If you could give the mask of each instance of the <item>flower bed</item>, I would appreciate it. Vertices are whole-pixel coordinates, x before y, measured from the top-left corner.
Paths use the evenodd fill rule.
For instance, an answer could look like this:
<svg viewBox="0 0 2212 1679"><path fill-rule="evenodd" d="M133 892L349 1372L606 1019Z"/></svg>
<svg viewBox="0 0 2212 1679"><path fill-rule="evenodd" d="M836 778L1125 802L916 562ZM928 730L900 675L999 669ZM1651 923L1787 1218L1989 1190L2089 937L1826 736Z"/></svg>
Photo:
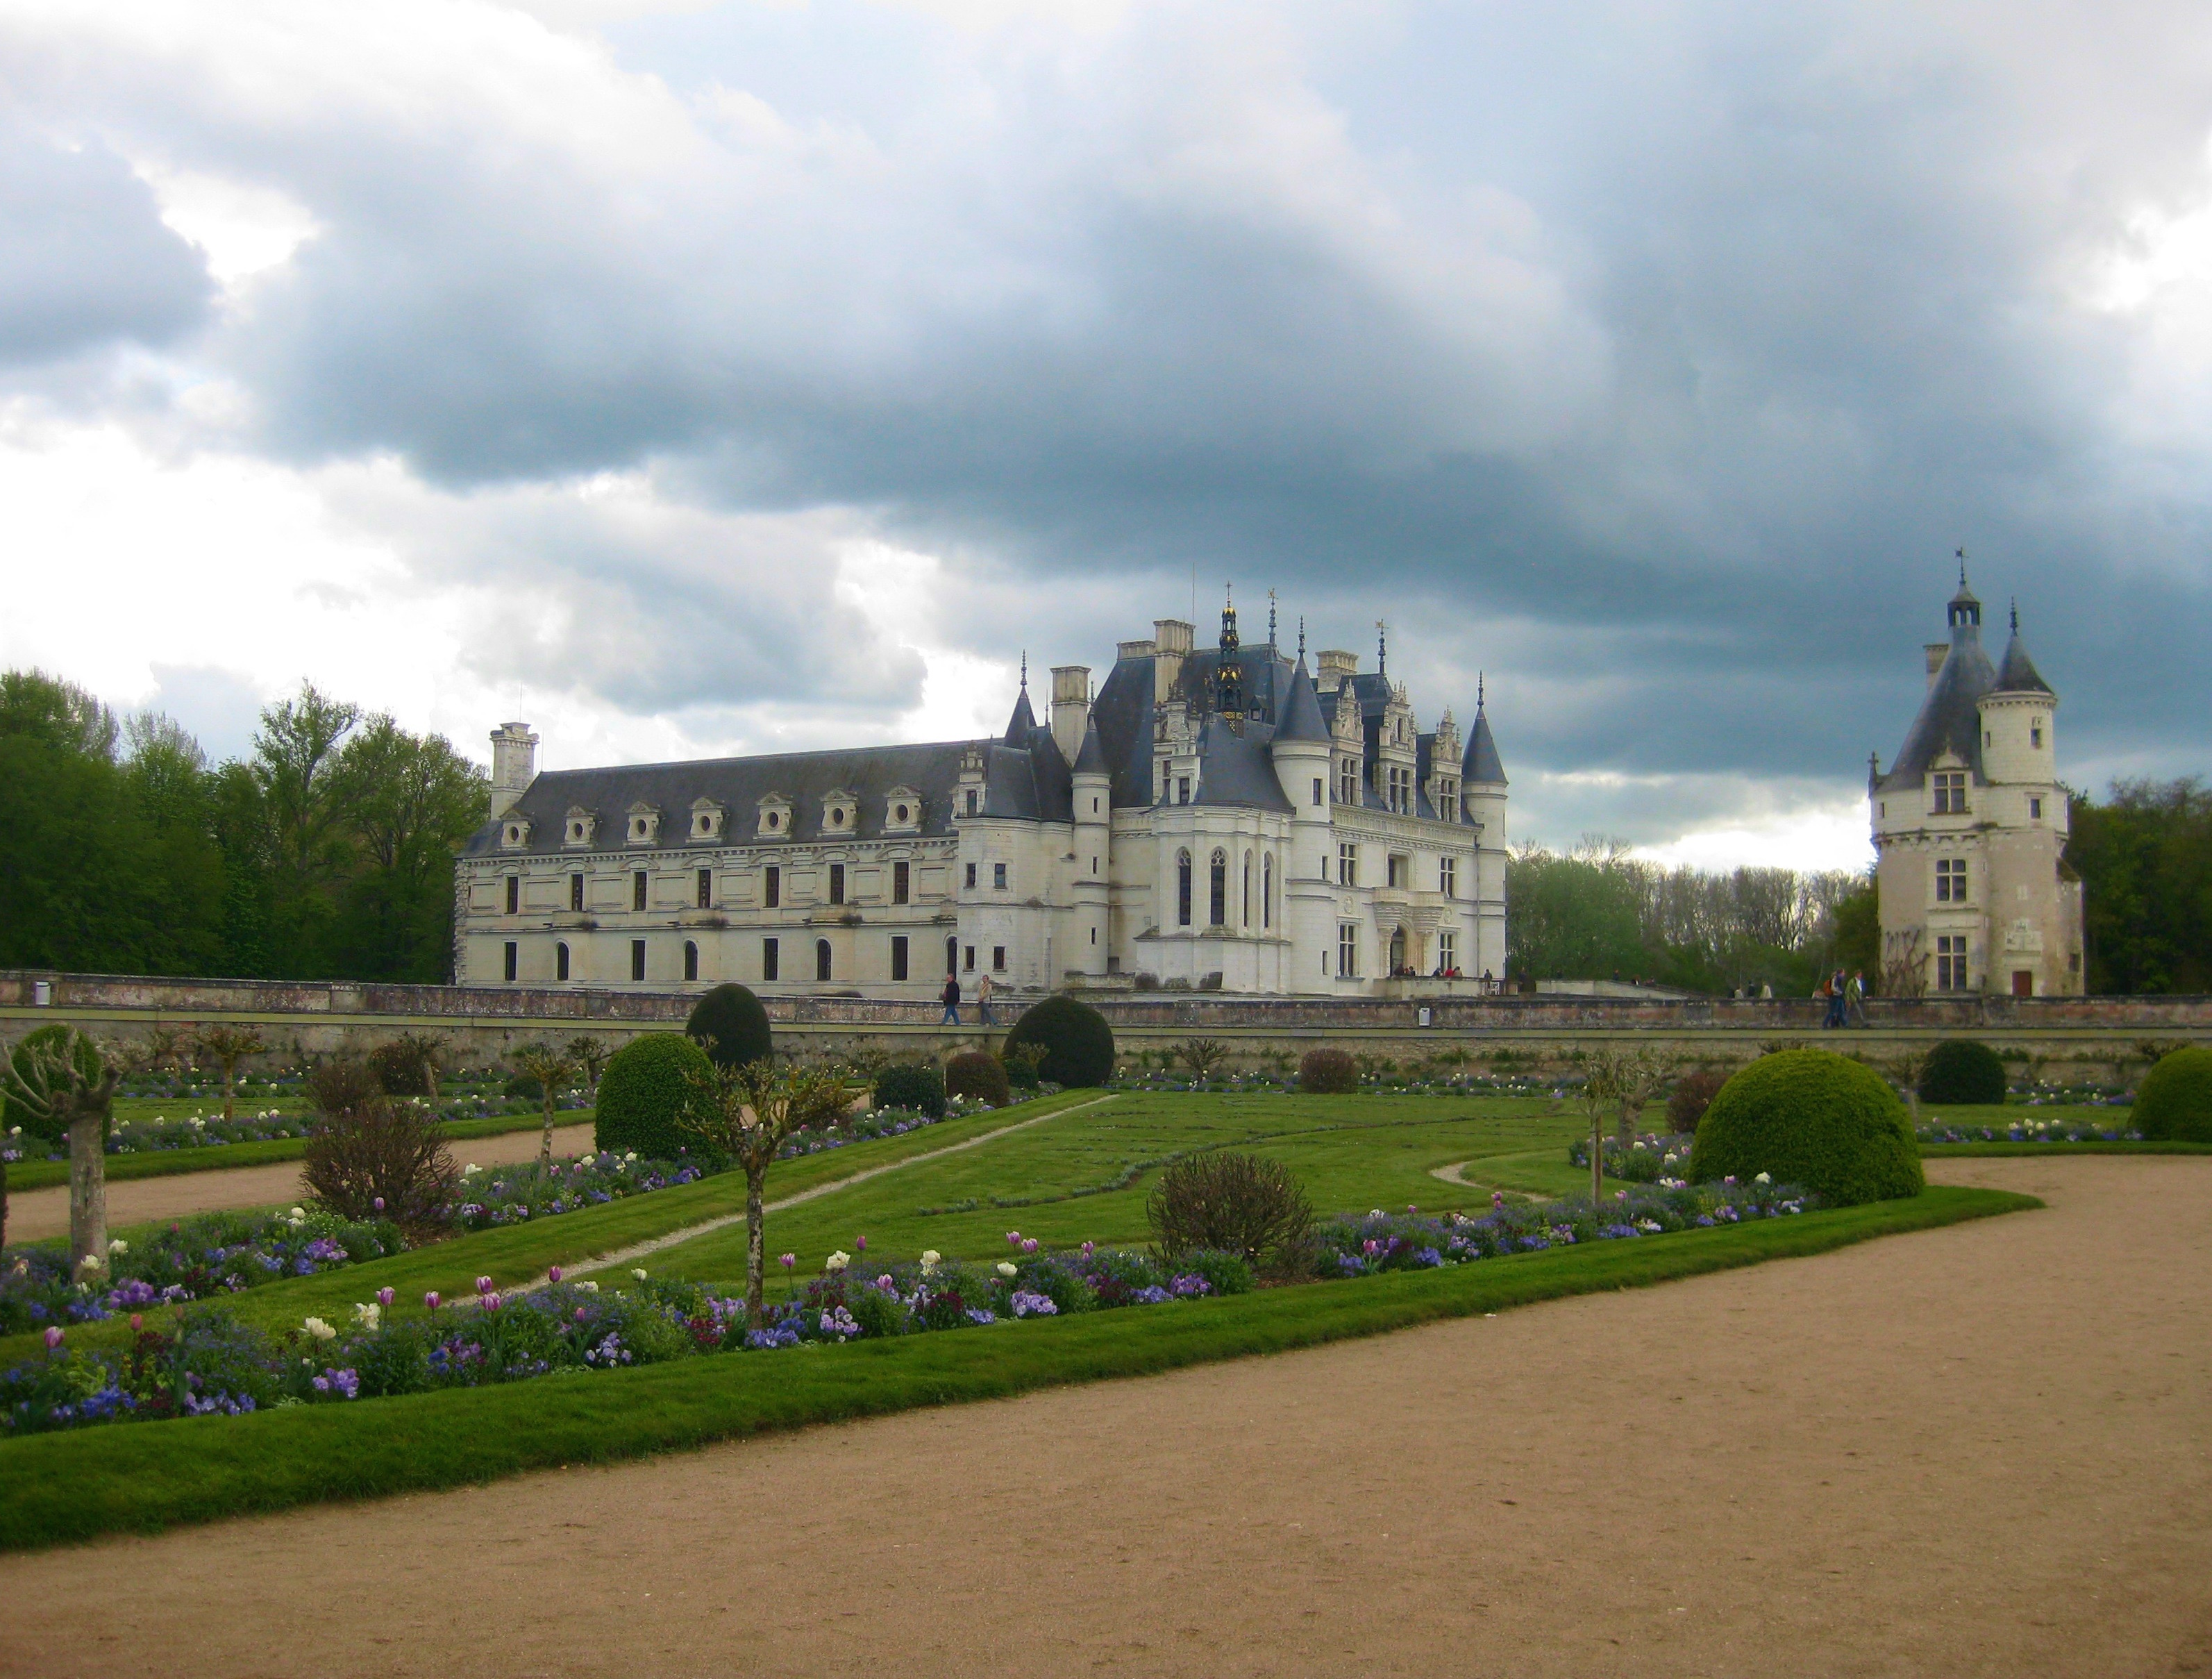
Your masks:
<svg viewBox="0 0 2212 1679"><path fill-rule="evenodd" d="M1630 1183L1650 1184L1672 1183L1686 1177L1693 1137L1645 1134L1636 1137L1626 1149L1614 1138L1605 1139L1601 1153L1603 1176ZM1587 1171L1589 1159L1588 1137L1575 1138L1567 1147L1569 1165Z"/></svg>
<svg viewBox="0 0 2212 1679"><path fill-rule="evenodd" d="M2078 1142L2141 1141L2141 1132L2116 1124L2099 1125L2080 1120L2037 1120L2022 1117L2001 1126L1954 1126L1937 1121L1916 1127L1915 1138L1922 1145L1987 1142Z"/></svg>
<svg viewBox="0 0 2212 1679"><path fill-rule="evenodd" d="M619 1155L610 1151L540 1166L536 1162L489 1170L471 1164L465 1167L453 1217L458 1230L476 1231L578 1211L627 1196L691 1183L709 1173L702 1165L641 1160L635 1152Z"/></svg>

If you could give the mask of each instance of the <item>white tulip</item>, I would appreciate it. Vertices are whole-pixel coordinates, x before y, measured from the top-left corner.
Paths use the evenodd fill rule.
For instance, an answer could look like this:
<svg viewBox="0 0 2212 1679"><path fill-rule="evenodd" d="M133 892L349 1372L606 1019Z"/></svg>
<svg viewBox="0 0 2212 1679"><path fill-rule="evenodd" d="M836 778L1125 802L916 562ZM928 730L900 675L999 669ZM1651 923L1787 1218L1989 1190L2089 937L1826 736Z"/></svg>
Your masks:
<svg viewBox="0 0 2212 1679"><path fill-rule="evenodd" d="M632 1269L631 1274L635 1280L641 1282L647 1279L647 1271L642 1268Z"/></svg>
<svg viewBox="0 0 2212 1679"><path fill-rule="evenodd" d="M996 1269L1000 1276L1011 1279L1017 1274L1017 1268L1012 1262L1001 1261L997 1265Z"/></svg>
<svg viewBox="0 0 2212 1679"><path fill-rule="evenodd" d="M1753 1182L1763 1184L1770 1183L1771 1180L1769 1173L1762 1171L1755 1176Z"/></svg>
<svg viewBox="0 0 2212 1679"><path fill-rule="evenodd" d="M109 1248L110 1255L121 1255L128 1252L129 1243L120 1238L110 1240Z"/></svg>
<svg viewBox="0 0 2212 1679"><path fill-rule="evenodd" d="M849 1263L850 1256L841 1250L831 1253L824 1262L824 1269L833 1272L842 1272Z"/></svg>
<svg viewBox="0 0 2212 1679"><path fill-rule="evenodd" d="M337 1337L337 1332L334 1328L318 1317L310 1316L304 1319L302 1328L311 1336L322 1341L331 1341Z"/></svg>

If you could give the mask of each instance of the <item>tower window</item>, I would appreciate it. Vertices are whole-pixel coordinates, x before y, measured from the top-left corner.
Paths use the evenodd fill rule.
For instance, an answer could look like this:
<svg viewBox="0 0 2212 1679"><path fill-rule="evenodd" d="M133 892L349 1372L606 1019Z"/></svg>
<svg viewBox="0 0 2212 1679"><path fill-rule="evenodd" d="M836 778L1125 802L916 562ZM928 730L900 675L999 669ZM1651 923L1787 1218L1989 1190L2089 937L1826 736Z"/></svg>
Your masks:
<svg viewBox="0 0 2212 1679"><path fill-rule="evenodd" d="M1964 903L1967 901L1967 864L1964 859L1939 858L1936 862L1936 896L1938 903Z"/></svg>
<svg viewBox="0 0 2212 1679"><path fill-rule="evenodd" d="M762 946L762 976L763 982L775 982L779 978L780 958L779 940L771 937L763 939Z"/></svg>
<svg viewBox="0 0 2212 1679"><path fill-rule="evenodd" d="M2029 815L2032 820L2041 820L2043 813L2043 800L2039 797L2031 796L2028 801Z"/></svg>
<svg viewBox="0 0 2212 1679"><path fill-rule="evenodd" d="M1969 989L1967 938L1963 935L1939 935L1937 940L1936 972L1936 989L1942 991L1964 991Z"/></svg>
<svg viewBox="0 0 2212 1679"><path fill-rule="evenodd" d="M817 982L827 982L832 978L833 959L831 944L825 939L817 939L816 945L816 976Z"/></svg>
<svg viewBox="0 0 2212 1679"><path fill-rule="evenodd" d="M896 904L907 904L910 900L910 863L904 860L898 860L893 863L892 900Z"/></svg>
<svg viewBox="0 0 2212 1679"><path fill-rule="evenodd" d="M701 868L696 871L696 907L702 909L710 908L713 901L713 876L711 868Z"/></svg>
<svg viewBox="0 0 2212 1679"><path fill-rule="evenodd" d="M1217 850L1211 858L1209 879L1209 926L1220 927L1225 925L1226 892L1226 859L1223 853Z"/></svg>
<svg viewBox="0 0 2212 1679"><path fill-rule="evenodd" d="M633 873L633 911L643 911L647 906L647 875L643 870Z"/></svg>
<svg viewBox="0 0 2212 1679"><path fill-rule="evenodd" d="M569 877L569 907L572 912L581 912L585 906L585 877L580 873L572 873Z"/></svg>
<svg viewBox="0 0 2212 1679"><path fill-rule="evenodd" d="M781 871L779 867L769 867L764 870L763 899L764 907L773 909L781 906Z"/></svg>
<svg viewBox="0 0 2212 1679"><path fill-rule="evenodd" d="M1356 978L1358 974L1358 929L1355 923L1340 923L1337 952L1337 976L1340 978Z"/></svg>
<svg viewBox="0 0 2212 1679"><path fill-rule="evenodd" d="M631 963L631 978L633 982L642 982L646 977L647 946L645 940L632 940L630 947Z"/></svg>
<svg viewBox="0 0 2212 1679"><path fill-rule="evenodd" d="M832 863L829 869L829 902L835 906L845 903L846 867L843 863Z"/></svg>
<svg viewBox="0 0 2212 1679"><path fill-rule="evenodd" d="M1261 922L1263 928L1272 927L1273 872L1272 855L1262 858Z"/></svg>
<svg viewBox="0 0 2212 1679"><path fill-rule="evenodd" d="M1346 842L1338 845L1338 884L1343 886L1354 887L1358 886L1358 847L1356 843Z"/></svg>
<svg viewBox="0 0 2212 1679"><path fill-rule="evenodd" d="M684 948L684 979L688 982L696 982L699 976L699 950L696 942L686 940Z"/></svg>
<svg viewBox="0 0 2212 1679"><path fill-rule="evenodd" d="M1966 776L1964 772L1938 772L1933 776L1934 814L1967 814Z"/></svg>
<svg viewBox="0 0 2212 1679"><path fill-rule="evenodd" d="M503 976L506 982L512 982L517 979L518 972L519 946L515 941L507 941L503 946Z"/></svg>
<svg viewBox="0 0 2212 1679"><path fill-rule="evenodd" d="M1007 865L1003 862L997 862L993 865L994 890L1006 891L1008 885Z"/></svg>
<svg viewBox="0 0 2212 1679"><path fill-rule="evenodd" d="M1177 854L1177 926L1188 926L1191 922L1192 903L1192 865L1189 853L1183 851Z"/></svg>
<svg viewBox="0 0 2212 1679"><path fill-rule="evenodd" d="M506 878L505 892L505 912L510 916L518 913L520 907L520 880L518 876L511 875Z"/></svg>
<svg viewBox="0 0 2212 1679"><path fill-rule="evenodd" d="M2039 750L2043 745L2043 728L2039 721L2031 725L2031 745Z"/></svg>
<svg viewBox="0 0 2212 1679"><path fill-rule="evenodd" d="M895 982L903 982L908 978L909 961L909 943L907 935L894 935L890 941L890 979Z"/></svg>
<svg viewBox="0 0 2212 1679"><path fill-rule="evenodd" d="M1456 858L1447 855L1439 860L1439 891L1443 897L1451 897L1455 896L1456 877Z"/></svg>
<svg viewBox="0 0 2212 1679"><path fill-rule="evenodd" d="M1324 801L1324 782L1322 777L1314 777L1311 783L1311 804L1316 806L1321 806Z"/></svg>
<svg viewBox="0 0 2212 1679"><path fill-rule="evenodd" d="M569 946L564 942L556 942L556 979L565 982L571 978L571 960Z"/></svg>
<svg viewBox="0 0 2212 1679"><path fill-rule="evenodd" d="M977 865L972 861L965 864L964 873L964 884L966 888L972 890L977 885Z"/></svg>

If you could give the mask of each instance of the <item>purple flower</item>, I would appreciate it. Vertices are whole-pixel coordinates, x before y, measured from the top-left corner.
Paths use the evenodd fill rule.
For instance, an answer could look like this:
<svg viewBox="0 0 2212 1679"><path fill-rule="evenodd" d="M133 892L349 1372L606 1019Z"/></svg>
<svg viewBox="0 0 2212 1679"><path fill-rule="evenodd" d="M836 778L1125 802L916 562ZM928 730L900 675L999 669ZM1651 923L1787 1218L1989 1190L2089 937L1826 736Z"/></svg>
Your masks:
<svg viewBox="0 0 2212 1679"><path fill-rule="evenodd" d="M434 1290L427 1293L424 1297L424 1303L427 1309L434 1312L441 1305L441 1297L438 1292Z"/></svg>
<svg viewBox="0 0 2212 1679"><path fill-rule="evenodd" d="M562 1280L562 1268L556 1265L550 1267L548 1272L548 1281L557 1285Z"/></svg>
<svg viewBox="0 0 2212 1679"><path fill-rule="evenodd" d="M60 1327L49 1327L45 1330L43 1338L46 1346L50 1353L60 1347L64 1341L64 1333Z"/></svg>
<svg viewBox="0 0 2212 1679"><path fill-rule="evenodd" d="M856 1252L865 1252L867 1245L866 1237L862 1236L856 1237L855 1248Z"/></svg>
<svg viewBox="0 0 2212 1679"><path fill-rule="evenodd" d="M489 1275L479 1275L476 1280L475 1287L478 1295L487 1295L492 1291L493 1281Z"/></svg>
<svg viewBox="0 0 2212 1679"><path fill-rule="evenodd" d="M395 1290L388 1286L377 1290L375 1298L380 1306L388 1308L392 1305L395 1297Z"/></svg>
<svg viewBox="0 0 2212 1679"><path fill-rule="evenodd" d="M386 1203L382 1196L374 1197L373 1205L374 1210L380 1213L385 1210Z"/></svg>

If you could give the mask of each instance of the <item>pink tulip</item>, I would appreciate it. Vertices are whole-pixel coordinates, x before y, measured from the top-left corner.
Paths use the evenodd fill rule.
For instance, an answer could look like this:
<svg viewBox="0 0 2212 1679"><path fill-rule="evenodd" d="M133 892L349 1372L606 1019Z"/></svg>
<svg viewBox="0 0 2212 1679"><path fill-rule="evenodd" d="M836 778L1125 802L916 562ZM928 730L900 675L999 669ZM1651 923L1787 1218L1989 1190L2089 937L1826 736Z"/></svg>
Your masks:
<svg viewBox="0 0 2212 1679"><path fill-rule="evenodd" d="M586 1321L587 1314L586 1308L580 1306L574 1309L574 1317L575 1322L581 1323Z"/></svg>
<svg viewBox="0 0 2212 1679"><path fill-rule="evenodd" d="M486 1295L491 1292L493 1286L493 1279L488 1275L479 1275L476 1281L476 1290L479 1295Z"/></svg>
<svg viewBox="0 0 2212 1679"><path fill-rule="evenodd" d="M61 1347L64 1338L64 1331L58 1327L48 1327L44 1333L45 1345L50 1353Z"/></svg>
<svg viewBox="0 0 2212 1679"><path fill-rule="evenodd" d="M1020 1244L1021 1250L1025 1253L1033 1253L1038 1250L1039 1244L1037 1238L1024 1238Z"/></svg>
<svg viewBox="0 0 2212 1679"><path fill-rule="evenodd" d="M395 1290L389 1286L378 1289L375 1297L380 1307L388 1308L392 1305L395 1297Z"/></svg>
<svg viewBox="0 0 2212 1679"><path fill-rule="evenodd" d="M437 1291L428 1291L424 1297L424 1303L427 1309L434 1312L441 1305L441 1296Z"/></svg>
<svg viewBox="0 0 2212 1679"><path fill-rule="evenodd" d="M134 1333L140 1331L143 1328L143 1315L136 1313L132 1313L130 1318L130 1325Z"/></svg>
<svg viewBox="0 0 2212 1679"><path fill-rule="evenodd" d="M795 1254L787 1252L779 1256L781 1264L788 1271L795 1265Z"/></svg>
<svg viewBox="0 0 2212 1679"><path fill-rule="evenodd" d="M549 1267L548 1274L548 1281L557 1285L562 1280L562 1268L557 1266Z"/></svg>
<svg viewBox="0 0 2212 1679"><path fill-rule="evenodd" d="M857 1252L865 1252L867 1245L866 1238L864 1235L856 1238L855 1248Z"/></svg>

